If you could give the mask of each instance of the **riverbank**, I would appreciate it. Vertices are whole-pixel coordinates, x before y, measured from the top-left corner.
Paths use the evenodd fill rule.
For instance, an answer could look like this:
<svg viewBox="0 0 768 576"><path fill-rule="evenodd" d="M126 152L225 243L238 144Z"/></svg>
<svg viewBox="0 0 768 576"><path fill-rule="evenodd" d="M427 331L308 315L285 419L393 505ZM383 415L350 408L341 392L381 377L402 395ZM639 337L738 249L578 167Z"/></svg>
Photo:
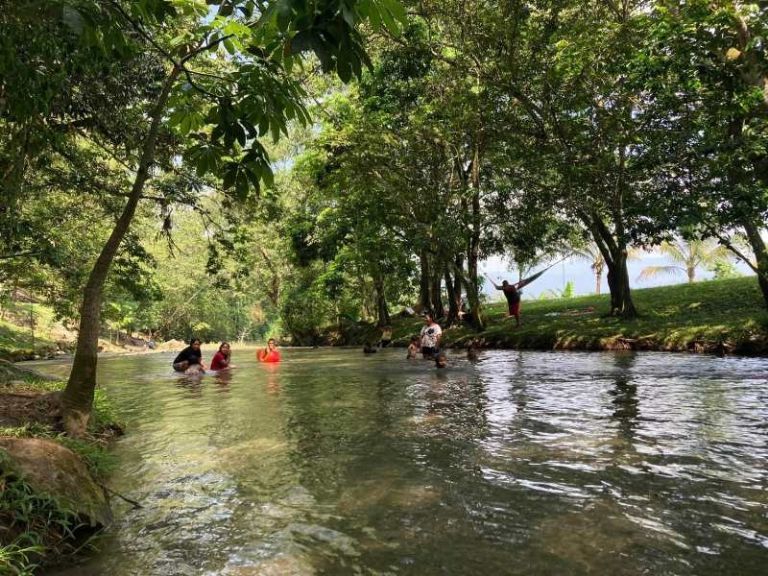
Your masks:
<svg viewBox="0 0 768 576"><path fill-rule="evenodd" d="M108 442L122 431L102 390L97 390L88 438L75 440L61 434L59 424L59 394L65 383L44 377L30 370L0 360L0 485L3 495L0 511L0 574L31 574L36 567L59 562L83 549L93 535L109 524L111 517L108 497L102 480L115 463L107 449Z"/></svg>
<svg viewBox="0 0 768 576"><path fill-rule="evenodd" d="M56 319L53 309L47 305L30 301L16 302L5 302L0 314L0 359L13 362L64 357L73 353L76 347L77 332ZM98 342L99 352L114 354L133 354L150 351L144 339L135 337L123 331L103 335Z"/></svg>
<svg viewBox="0 0 768 576"><path fill-rule="evenodd" d="M503 302L491 303L485 307L487 326L483 332L478 333L465 326L446 328L443 338L444 346L466 347L473 341L481 348L554 350L612 350L623 349L751 355L768 355L768 315L756 281L753 277L739 278L634 290L633 298L640 315L636 320L625 320L608 316L610 305L609 295L593 295L567 299L535 300L524 299L522 303L522 325L516 328L514 320L505 318L506 306ZM424 322L419 318L392 317L393 336L395 345L407 345L410 336L418 334ZM356 344L378 339L379 331L371 327Z"/></svg>

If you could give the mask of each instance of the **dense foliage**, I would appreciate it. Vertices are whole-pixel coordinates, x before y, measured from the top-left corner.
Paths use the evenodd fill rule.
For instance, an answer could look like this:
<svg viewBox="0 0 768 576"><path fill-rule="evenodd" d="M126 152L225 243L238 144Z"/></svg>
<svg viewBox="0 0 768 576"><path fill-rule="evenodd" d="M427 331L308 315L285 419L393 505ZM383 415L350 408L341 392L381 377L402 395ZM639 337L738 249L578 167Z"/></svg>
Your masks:
<svg viewBox="0 0 768 576"><path fill-rule="evenodd" d="M404 306L433 311L449 325L463 316L476 330L484 327L480 261L492 255L507 257L521 271L571 252L589 255L598 284L604 272L610 288L612 314L629 319L636 315L626 263L633 249L705 240L717 242L752 267L768 303L768 57L768 6L765 2L630 0L403 1L387 0L215 0L40 0L9 5L1 11L0 64L0 299L25 292L47 301L81 333L73 384L93 381L97 332L109 328L160 338L255 339L267 334L292 336L297 343L314 343L330 325L342 335L349 324L362 319L385 325Z"/></svg>

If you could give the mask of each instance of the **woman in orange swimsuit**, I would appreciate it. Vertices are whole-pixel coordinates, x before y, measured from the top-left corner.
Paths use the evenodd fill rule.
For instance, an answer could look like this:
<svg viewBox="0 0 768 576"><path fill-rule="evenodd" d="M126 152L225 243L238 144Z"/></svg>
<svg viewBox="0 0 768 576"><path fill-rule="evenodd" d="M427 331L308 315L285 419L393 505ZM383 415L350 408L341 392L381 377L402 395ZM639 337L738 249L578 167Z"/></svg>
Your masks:
<svg viewBox="0 0 768 576"><path fill-rule="evenodd" d="M271 363L280 362L281 358L280 353L277 349L274 339L269 339L266 348L258 351L257 357L260 362L264 362Z"/></svg>

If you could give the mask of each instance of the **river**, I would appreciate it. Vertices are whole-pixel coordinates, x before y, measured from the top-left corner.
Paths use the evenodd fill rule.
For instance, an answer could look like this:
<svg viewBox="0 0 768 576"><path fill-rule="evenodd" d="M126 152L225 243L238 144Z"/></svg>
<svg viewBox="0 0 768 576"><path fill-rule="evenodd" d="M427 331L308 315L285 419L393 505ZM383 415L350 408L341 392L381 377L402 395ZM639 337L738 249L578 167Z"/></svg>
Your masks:
<svg viewBox="0 0 768 576"><path fill-rule="evenodd" d="M469 364L458 352L450 354L450 367L438 372L430 362L404 360L404 350L385 350L369 357L350 349L287 349L280 365L258 365L251 350L235 350L231 374L190 379L171 374L169 354L105 358L99 362L99 378L126 425L127 433L114 447L120 465L107 482L113 489L142 503L140 510L114 499L117 521L89 562L65 573L84 575L308 575L312 574L655 575L764 574L768 556L768 360L645 353L483 352L479 364ZM49 363L39 367L63 374L68 367Z"/></svg>

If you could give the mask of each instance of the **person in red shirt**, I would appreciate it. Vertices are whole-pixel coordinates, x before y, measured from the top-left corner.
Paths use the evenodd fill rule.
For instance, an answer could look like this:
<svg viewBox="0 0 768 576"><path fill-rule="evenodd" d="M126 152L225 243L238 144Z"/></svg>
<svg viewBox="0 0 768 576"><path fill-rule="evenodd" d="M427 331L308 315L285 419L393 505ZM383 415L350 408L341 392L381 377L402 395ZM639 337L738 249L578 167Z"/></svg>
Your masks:
<svg viewBox="0 0 768 576"><path fill-rule="evenodd" d="M276 344L274 339L269 339L266 348L259 351L257 355L259 361L269 363L280 362L281 358L280 353L276 348Z"/></svg>
<svg viewBox="0 0 768 576"><path fill-rule="evenodd" d="M230 364L231 360L231 348L229 342L222 342L217 353L214 356L211 362L210 367L211 370L216 371L223 370L234 367L234 366Z"/></svg>

